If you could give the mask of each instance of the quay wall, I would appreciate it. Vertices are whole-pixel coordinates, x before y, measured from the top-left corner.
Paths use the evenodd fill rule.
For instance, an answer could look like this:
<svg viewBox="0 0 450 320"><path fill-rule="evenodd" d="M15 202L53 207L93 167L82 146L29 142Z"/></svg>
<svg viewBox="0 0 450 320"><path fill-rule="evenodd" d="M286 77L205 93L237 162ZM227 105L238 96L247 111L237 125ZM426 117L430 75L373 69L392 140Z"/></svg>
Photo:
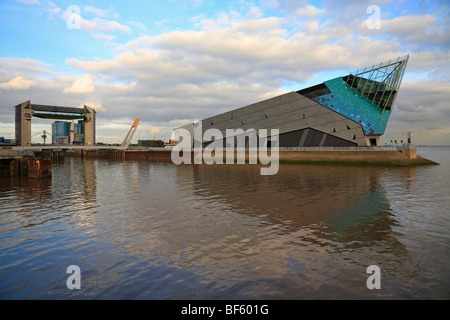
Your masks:
<svg viewBox="0 0 450 320"><path fill-rule="evenodd" d="M27 176L31 178L41 178L50 177L52 174L52 160L33 159L27 158L0 158L0 178L5 177L18 177Z"/></svg>
<svg viewBox="0 0 450 320"><path fill-rule="evenodd" d="M9 177L21 177L26 176L37 179L51 177L52 173L52 159L56 153L48 152L15 151L11 148L0 148L0 178ZM60 155L64 152L59 152L58 155Z"/></svg>
<svg viewBox="0 0 450 320"><path fill-rule="evenodd" d="M283 147L279 152L279 159L280 163L310 163L349 164L381 165L394 166L434 165L438 163L416 155L416 149L406 150L287 150ZM102 159L121 160L144 160L162 162L171 162L171 149L164 149L158 150L155 148L150 150L135 150L117 151L113 150L79 151L71 152L66 153L66 157L76 157ZM247 161L249 155L247 150L246 155ZM190 158L193 159L193 151ZM237 153L233 159L237 159ZM225 155L225 150L222 154Z"/></svg>

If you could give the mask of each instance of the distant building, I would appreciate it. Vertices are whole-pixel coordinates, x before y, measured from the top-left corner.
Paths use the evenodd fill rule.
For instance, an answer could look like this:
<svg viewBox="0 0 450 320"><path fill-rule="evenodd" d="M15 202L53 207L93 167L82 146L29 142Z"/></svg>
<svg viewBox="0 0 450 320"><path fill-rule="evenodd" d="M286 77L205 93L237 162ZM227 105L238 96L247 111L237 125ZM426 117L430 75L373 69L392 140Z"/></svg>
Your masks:
<svg viewBox="0 0 450 320"><path fill-rule="evenodd" d="M185 129L190 132L192 146L194 146L194 127L201 124L202 130L202 138L205 131L212 128L217 129L222 133L223 140L213 142L218 146L229 147L226 129L241 129L245 132L250 129L254 129L257 133L260 129L279 129L279 147L340 147L363 146L380 146L380 136L384 134L388 120L391 114L409 57L405 56L367 67L345 76L334 78L317 85L297 91L290 92L279 96L207 118L195 124L189 124L174 130ZM202 141L204 147L213 141Z"/></svg>
<svg viewBox="0 0 450 320"><path fill-rule="evenodd" d="M55 121L52 125L52 144L58 145L79 144L83 144L83 134L82 130L83 124L79 122L79 123L60 121Z"/></svg>
<svg viewBox="0 0 450 320"><path fill-rule="evenodd" d="M164 147L164 141L160 140L138 140L138 146L145 147Z"/></svg>
<svg viewBox="0 0 450 320"><path fill-rule="evenodd" d="M0 137L0 145L6 146L10 146L15 145L15 141L11 139L5 139L4 137Z"/></svg>

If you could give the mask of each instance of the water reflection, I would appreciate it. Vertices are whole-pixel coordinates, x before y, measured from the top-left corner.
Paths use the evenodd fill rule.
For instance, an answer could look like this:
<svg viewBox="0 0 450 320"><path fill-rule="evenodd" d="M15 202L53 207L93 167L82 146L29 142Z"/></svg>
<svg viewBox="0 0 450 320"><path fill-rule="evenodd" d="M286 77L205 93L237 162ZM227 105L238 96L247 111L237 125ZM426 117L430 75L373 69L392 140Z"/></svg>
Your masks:
<svg viewBox="0 0 450 320"><path fill-rule="evenodd" d="M95 226L98 222L94 215L98 206L96 194L97 193L96 172L98 161L93 160L89 161L80 161L79 159L69 158L63 161L53 162L53 177L52 200L53 205L60 209L59 214L54 214L60 218L68 217L79 226L87 228Z"/></svg>
<svg viewBox="0 0 450 320"><path fill-rule="evenodd" d="M250 216L261 217L260 223L269 225L280 224L279 232L286 234L311 225L323 225L332 228L336 240L343 242L356 233L348 231L363 228L358 234L367 233L365 237L376 240L379 232L366 232L367 225L381 229L386 233L390 233L397 223L394 216L390 212L390 203L386 196L387 191L380 181L380 175L384 170L376 168L352 167L298 166L284 166L277 176L258 176L258 168L217 166L193 166L188 169L180 167L177 173L177 184L180 194L186 193L189 197L191 191L206 205L213 206L222 205L224 209ZM399 180L404 180L404 171L399 171ZM408 171L410 178L414 171Z"/></svg>
<svg viewBox="0 0 450 320"><path fill-rule="evenodd" d="M28 179L28 177L8 177L6 178L0 178L0 189L2 209L7 214L1 215L0 225L2 229L7 226L16 230L29 227L43 223L49 219L44 209L36 205L44 201L51 197L52 178L36 179ZM16 190L27 190L24 193L17 194ZM35 219L37 215L40 219Z"/></svg>
<svg viewBox="0 0 450 320"><path fill-rule="evenodd" d="M409 213L416 213L421 184L416 168L394 168L335 166L283 165L276 176L261 176L257 165L181 165L144 161L116 161L69 158L54 165L52 180L0 181L1 260L0 275L3 281L0 296L35 298L109 298L182 299L197 298L218 299L288 298L378 298L400 296L424 276L411 263L412 255L408 232L411 222ZM84 290L76 292L65 289L65 275L53 276L71 264L77 264L82 268ZM384 272L383 291L369 292L365 285L367 279L366 266L378 264ZM31 281L27 271L30 266L40 273L40 278Z"/></svg>
<svg viewBox="0 0 450 320"><path fill-rule="evenodd" d="M367 266L374 263L383 264L388 260L394 265L407 257L407 251L397 237L401 236L398 230L399 223L392 211L389 201L386 195L387 191L380 181L380 175L384 173L385 169L366 167L288 166L283 166L276 176L258 176L258 168L227 166L193 166L189 168L178 168L177 183L179 194L185 194L187 198L193 193L203 207L216 209L220 208L220 212L207 224L212 228L216 244L214 251L220 251L226 247L228 254L247 258L258 253L271 251L270 257L262 255L262 259L281 260L284 265L289 258L285 249L288 244L295 249L304 247L306 251L324 252L324 248L327 253L345 255L355 263ZM416 169L409 169L393 171L399 181L408 181L408 187L412 186ZM258 246L255 241L262 230L270 232L272 237L266 237ZM229 246L228 240L235 237L241 245ZM362 257L357 256L356 251L366 250L366 256ZM230 229L215 227L224 223L230 224ZM246 219L236 218L236 212L243 216L257 219ZM265 262L258 261L253 268L257 268ZM255 228L243 226L244 221ZM222 242L217 243L217 238L223 238ZM197 236L205 239L207 234Z"/></svg>

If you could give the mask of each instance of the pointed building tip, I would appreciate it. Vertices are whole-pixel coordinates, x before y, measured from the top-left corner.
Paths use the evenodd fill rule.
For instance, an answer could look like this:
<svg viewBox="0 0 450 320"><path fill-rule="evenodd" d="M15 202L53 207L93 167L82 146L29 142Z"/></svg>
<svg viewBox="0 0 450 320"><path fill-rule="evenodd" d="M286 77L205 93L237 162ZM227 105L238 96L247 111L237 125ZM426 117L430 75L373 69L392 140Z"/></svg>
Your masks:
<svg viewBox="0 0 450 320"><path fill-rule="evenodd" d="M361 97L365 97L366 101L369 101L374 104L384 112L386 110L391 110L395 103L396 98L406 67L409 58L409 54L407 54L372 66L360 69L354 74L347 76L345 81L345 86Z"/></svg>

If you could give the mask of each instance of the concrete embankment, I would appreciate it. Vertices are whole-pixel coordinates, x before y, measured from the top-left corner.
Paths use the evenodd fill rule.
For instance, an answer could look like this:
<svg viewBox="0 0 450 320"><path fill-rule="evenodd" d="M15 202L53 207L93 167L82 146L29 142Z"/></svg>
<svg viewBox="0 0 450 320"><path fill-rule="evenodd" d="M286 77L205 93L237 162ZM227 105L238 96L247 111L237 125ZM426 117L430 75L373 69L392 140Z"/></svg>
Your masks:
<svg viewBox="0 0 450 320"><path fill-rule="evenodd" d="M436 165L437 163L422 157L416 155L416 149L397 151L399 150L342 150L338 151L326 150L291 150L281 149L279 152L279 160L281 164L285 163L294 164L309 164L370 165L395 166L407 166ZM162 162L172 162L171 157L171 150L165 149L158 150L153 148L152 150L133 150L119 151L109 150L87 151L79 151L66 153L67 156L102 159L129 160L144 160ZM248 160L248 151L245 158ZM238 159L236 153L234 159Z"/></svg>

